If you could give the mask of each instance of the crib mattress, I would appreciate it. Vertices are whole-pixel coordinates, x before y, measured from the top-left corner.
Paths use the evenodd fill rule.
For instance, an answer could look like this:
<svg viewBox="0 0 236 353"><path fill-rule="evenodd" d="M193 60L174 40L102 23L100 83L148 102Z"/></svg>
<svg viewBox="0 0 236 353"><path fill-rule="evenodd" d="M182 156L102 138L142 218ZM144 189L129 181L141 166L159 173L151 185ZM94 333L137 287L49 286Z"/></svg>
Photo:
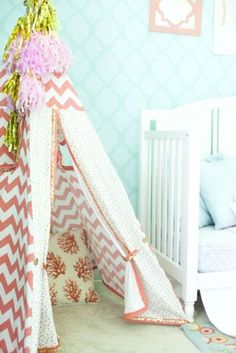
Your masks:
<svg viewBox="0 0 236 353"><path fill-rule="evenodd" d="M204 227L199 230L199 272L215 272L232 271L236 271L236 227L233 227L222 230L215 230L213 225L208 227Z"/></svg>

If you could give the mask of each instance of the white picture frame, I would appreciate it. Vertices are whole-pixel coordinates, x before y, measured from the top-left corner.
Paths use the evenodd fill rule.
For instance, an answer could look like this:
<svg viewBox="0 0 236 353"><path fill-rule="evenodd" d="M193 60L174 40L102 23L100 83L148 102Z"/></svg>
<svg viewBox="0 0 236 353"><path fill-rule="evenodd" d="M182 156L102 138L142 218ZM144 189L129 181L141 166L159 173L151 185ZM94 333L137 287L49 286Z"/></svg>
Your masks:
<svg viewBox="0 0 236 353"><path fill-rule="evenodd" d="M217 55L236 55L236 0L215 0L214 17L213 42L213 53Z"/></svg>

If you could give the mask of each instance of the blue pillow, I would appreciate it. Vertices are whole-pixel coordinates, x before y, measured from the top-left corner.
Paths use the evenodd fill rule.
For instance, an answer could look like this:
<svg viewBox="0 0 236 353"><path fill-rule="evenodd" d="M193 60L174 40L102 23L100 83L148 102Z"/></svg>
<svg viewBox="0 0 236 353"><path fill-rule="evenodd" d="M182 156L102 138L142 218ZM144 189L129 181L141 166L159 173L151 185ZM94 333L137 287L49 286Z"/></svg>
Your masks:
<svg viewBox="0 0 236 353"><path fill-rule="evenodd" d="M226 159L209 162L207 161L201 161L201 169L200 192L205 204L211 215L215 225L215 229L221 229L229 227L236 225L236 216L232 209L232 204L234 201L236 193L236 159Z"/></svg>
<svg viewBox="0 0 236 353"><path fill-rule="evenodd" d="M214 225L213 220L209 212L203 199L201 195L200 196L199 213L199 228L201 228L207 226Z"/></svg>

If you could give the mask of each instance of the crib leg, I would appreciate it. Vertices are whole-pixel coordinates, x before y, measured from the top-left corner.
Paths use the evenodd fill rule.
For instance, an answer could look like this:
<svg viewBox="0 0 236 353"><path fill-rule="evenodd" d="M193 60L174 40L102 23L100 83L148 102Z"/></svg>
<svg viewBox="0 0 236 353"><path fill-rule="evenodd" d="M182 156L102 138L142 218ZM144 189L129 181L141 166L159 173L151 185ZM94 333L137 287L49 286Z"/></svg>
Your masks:
<svg viewBox="0 0 236 353"><path fill-rule="evenodd" d="M184 309L186 316L187 314L187 319L191 322L195 321L194 320L194 302L184 302Z"/></svg>

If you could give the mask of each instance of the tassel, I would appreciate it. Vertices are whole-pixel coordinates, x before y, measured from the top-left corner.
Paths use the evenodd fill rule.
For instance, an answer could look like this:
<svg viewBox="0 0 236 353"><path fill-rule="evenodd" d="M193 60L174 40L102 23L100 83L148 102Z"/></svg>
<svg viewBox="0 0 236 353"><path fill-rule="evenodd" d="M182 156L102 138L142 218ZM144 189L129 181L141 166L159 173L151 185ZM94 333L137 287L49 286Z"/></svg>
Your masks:
<svg viewBox="0 0 236 353"><path fill-rule="evenodd" d="M3 59L4 63L8 57L8 50L13 42L19 34L22 37L23 41L31 39L30 38L33 31L49 34L56 31L58 27L58 23L57 13L55 7L51 4L51 0L42 0L40 5L38 0L25 0L23 5L27 6L27 15L19 18L17 24L15 25L6 46L4 50Z"/></svg>
<svg viewBox="0 0 236 353"><path fill-rule="evenodd" d="M12 43L17 37L18 35L22 36L23 40L27 40L29 39L31 34L31 29L30 18L28 15L20 18L19 18L17 23L13 29L6 46L4 50L3 59L4 63L7 59L8 55L8 50L10 47Z"/></svg>
<svg viewBox="0 0 236 353"><path fill-rule="evenodd" d="M31 30L37 32L41 32L45 34L48 34L56 31L58 26L58 22L57 13L55 7L52 5L51 0L26 0L25 4L27 7L28 15L30 16L31 20Z"/></svg>
<svg viewBox="0 0 236 353"><path fill-rule="evenodd" d="M7 129L5 137L3 144L8 147L8 150L16 155L18 154L19 150L19 140L18 127L19 129L18 115L16 111L14 111L10 113L10 118L7 127Z"/></svg>
<svg viewBox="0 0 236 353"><path fill-rule="evenodd" d="M16 105L17 99L18 101L20 82L20 75L16 70L11 76L8 81L4 84L2 91L4 93L10 96L14 104Z"/></svg>
<svg viewBox="0 0 236 353"><path fill-rule="evenodd" d="M58 22L56 10L52 4L50 4L50 0L43 0L41 6L40 4L38 11L38 15L36 12L37 21L36 19L35 28L36 32L50 33L55 32L58 26Z"/></svg>

